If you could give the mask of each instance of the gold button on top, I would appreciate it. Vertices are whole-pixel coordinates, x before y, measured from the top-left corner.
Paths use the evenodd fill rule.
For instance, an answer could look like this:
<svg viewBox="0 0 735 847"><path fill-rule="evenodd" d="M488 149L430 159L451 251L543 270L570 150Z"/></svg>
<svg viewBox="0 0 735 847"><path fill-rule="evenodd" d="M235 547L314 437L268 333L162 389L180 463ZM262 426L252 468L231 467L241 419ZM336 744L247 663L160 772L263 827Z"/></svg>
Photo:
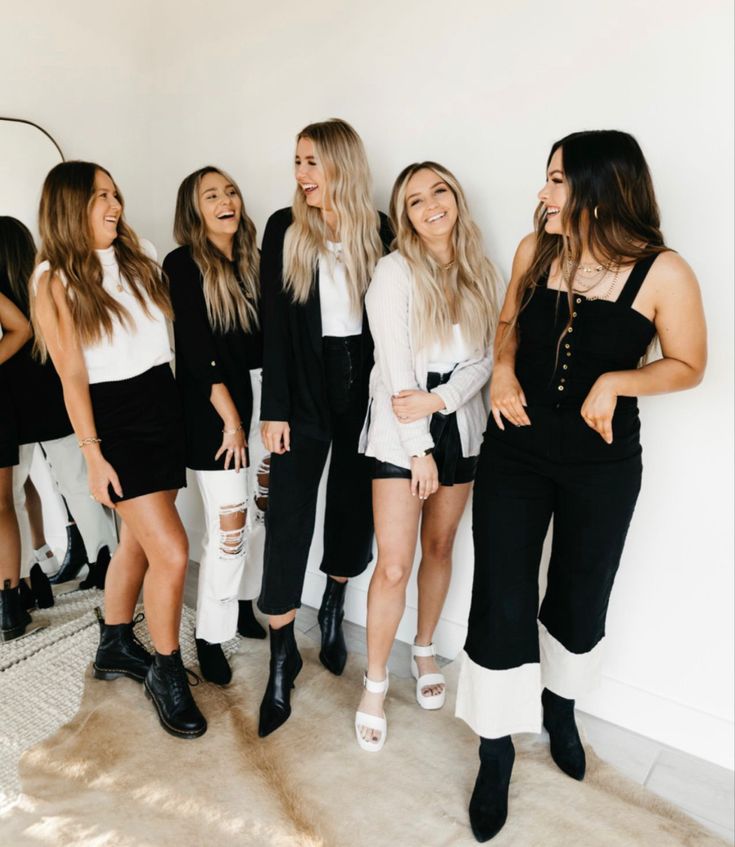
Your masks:
<svg viewBox="0 0 735 847"><path fill-rule="evenodd" d="M567 370L568 369L568 365L566 364L565 364L562 366L564 370Z"/></svg>
<svg viewBox="0 0 735 847"><path fill-rule="evenodd" d="M576 311L572 313L573 318L574 317L577 317L577 313Z"/></svg>
<svg viewBox="0 0 735 847"><path fill-rule="evenodd" d="M215 361L211 361L211 366L216 366L216 362Z"/></svg>
<svg viewBox="0 0 735 847"><path fill-rule="evenodd" d="M573 331L573 327L569 326L567 330L568 333L572 333Z"/></svg>
<svg viewBox="0 0 735 847"><path fill-rule="evenodd" d="M565 343L564 346L567 350L568 349L570 348L570 344L569 343Z"/></svg>
<svg viewBox="0 0 735 847"><path fill-rule="evenodd" d="M563 385L559 385L558 388L559 391L563 391L564 390L564 386Z"/></svg>
<svg viewBox="0 0 735 847"><path fill-rule="evenodd" d="M580 304L582 302L582 298L578 297L576 299L577 304Z"/></svg>

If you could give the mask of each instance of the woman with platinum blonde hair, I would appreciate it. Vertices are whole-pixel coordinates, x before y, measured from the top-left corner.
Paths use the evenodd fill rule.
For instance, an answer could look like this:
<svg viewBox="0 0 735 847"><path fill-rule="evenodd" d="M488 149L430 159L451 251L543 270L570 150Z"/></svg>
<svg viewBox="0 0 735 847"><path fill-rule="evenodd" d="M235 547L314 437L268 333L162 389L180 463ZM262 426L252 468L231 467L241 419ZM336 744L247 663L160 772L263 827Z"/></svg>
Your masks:
<svg viewBox="0 0 735 847"><path fill-rule="evenodd" d="M357 447L367 405L368 379L373 362L373 346L364 312L364 295L377 262L392 237L386 218L378 213L372 200L370 174L363 143L353 128L343 120L333 119L305 127L297 136L294 170L297 185L293 206L273 213L267 224L262 244L261 287L263 302L264 359L261 413L263 443L272 454L263 579L259 608L270 616L271 646L270 676L260 710L259 735L266 736L284 723L290 715L290 691L302 664L293 635L294 619L299 606L314 527L319 484L331 445L321 569L328 577L318 617L322 635L320 661L333 674L342 674L347 656L341 624L347 579L362 574L371 558L373 533L369 468Z"/></svg>
<svg viewBox="0 0 735 847"><path fill-rule="evenodd" d="M374 516L379 558L369 588L367 625L368 667L364 679L364 692L355 721L357 742L364 751L380 751L388 733L382 704L389 685L387 661L405 606L405 595L420 531L422 554L418 575L419 598L417 631L412 650L412 673L416 680L416 699L423 709L434 710L443 707L447 687L434 659L433 637L449 587L454 536L471 490L487 416L484 388L491 374L490 345L496 323L498 274L484 253L480 231L472 220L462 188L450 171L435 162L412 163L400 173L392 191L390 214L396 233L397 250L379 261L365 300L375 344L375 364L370 381L370 404L360 449L371 459Z"/></svg>
<svg viewBox="0 0 735 847"><path fill-rule="evenodd" d="M186 438L186 464L196 478L204 506L206 528L199 570L197 606L196 649L202 674L207 680L224 686L231 680L231 670L220 645L238 633L264 638L266 634L253 615L252 602L260 587L261 569L246 564L249 535L249 436L254 405L250 371L261 367L262 349L258 310L259 292L259 262L255 227L246 212L241 192L233 178L220 169L208 165L185 177L178 190L174 226L175 240L181 245L166 257L163 266L170 283L176 351L176 378L182 397Z"/></svg>

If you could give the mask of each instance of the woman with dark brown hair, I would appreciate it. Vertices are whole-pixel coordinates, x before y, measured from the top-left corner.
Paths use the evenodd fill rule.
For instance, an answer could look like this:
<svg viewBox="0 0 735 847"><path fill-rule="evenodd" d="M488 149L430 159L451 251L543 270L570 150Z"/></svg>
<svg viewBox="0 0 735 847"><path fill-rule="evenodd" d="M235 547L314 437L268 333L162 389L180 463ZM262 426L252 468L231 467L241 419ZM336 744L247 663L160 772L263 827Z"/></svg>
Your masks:
<svg viewBox="0 0 735 847"><path fill-rule="evenodd" d="M161 275L152 245L140 241L123 217L123 200L108 171L89 162L67 162L52 168L44 183L40 205L41 261L33 276L31 309L41 358L50 356L61 379L68 413L87 464L90 496L116 511L122 521L119 545L109 567L105 591L105 621L100 620L101 638L94 664L94 676L107 680L123 675L144 683L164 729L177 737L194 738L206 732L206 722L192 698L179 649L179 630L188 551L186 534L174 505L177 490L185 485L184 440L179 398L173 378L166 320L172 313L168 288ZM133 614L141 586L155 655L151 656L136 639L133 630Z"/></svg>
<svg viewBox="0 0 735 847"><path fill-rule="evenodd" d="M585 756L574 719L574 700L594 683L600 663L609 597L640 488L642 467L637 397L691 388L701 381L706 361L706 331L698 282L688 263L664 244L650 173L639 145L631 135L613 130L572 133L552 146L536 216L536 232L526 237L518 248L495 342L495 365L490 389L491 411L475 484L473 511L475 570L469 625L455 711L480 735L480 768L470 804L470 819L477 841L489 841L505 824L514 751L511 733L549 731L551 756L562 771L580 781L585 775ZM539 611L538 578L543 543L552 517L554 529L546 592ZM642 365L654 338L658 337L663 357Z"/></svg>

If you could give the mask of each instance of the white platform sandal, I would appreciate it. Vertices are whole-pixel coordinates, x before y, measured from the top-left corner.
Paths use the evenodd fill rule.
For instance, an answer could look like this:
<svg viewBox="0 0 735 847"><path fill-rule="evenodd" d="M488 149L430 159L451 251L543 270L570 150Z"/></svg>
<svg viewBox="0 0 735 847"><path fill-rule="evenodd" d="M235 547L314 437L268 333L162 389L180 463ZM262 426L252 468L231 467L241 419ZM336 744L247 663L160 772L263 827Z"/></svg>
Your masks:
<svg viewBox="0 0 735 847"><path fill-rule="evenodd" d="M418 666L416 660L418 658L435 657L435 648L433 643L427 646L413 644L411 648L411 674L416 681L416 698L419 705L425 710L437 710L443 707L446 699L446 681L444 675L440 673L430 673L419 676ZM434 695L430 694L424 696L423 692L424 688L438 685L444 685L442 693Z"/></svg>
<svg viewBox="0 0 735 847"><path fill-rule="evenodd" d="M357 710L355 717L355 729L358 745L367 752L379 752L383 747L387 734L387 721L385 716L381 717ZM377 682L369 679L365 672L363 682L364 688L371 693L386 695L389 687L389 675L387 671L384 681ZM363 738L360 732L360 728L368 728L380 732L380 736L377 741L369 741Z"/></svg>

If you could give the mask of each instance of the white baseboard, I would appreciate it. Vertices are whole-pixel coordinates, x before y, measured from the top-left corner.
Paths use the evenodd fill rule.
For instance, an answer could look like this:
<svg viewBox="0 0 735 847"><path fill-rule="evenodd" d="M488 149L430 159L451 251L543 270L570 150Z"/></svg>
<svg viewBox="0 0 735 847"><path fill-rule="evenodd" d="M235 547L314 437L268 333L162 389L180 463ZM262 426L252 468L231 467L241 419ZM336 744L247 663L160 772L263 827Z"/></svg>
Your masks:
<svg viewBox="0 0 735 847"><path fill-rule="evenodd" d="M604 675L595 692L579 700L578 705L581 710L646 737L732 770L734 766L735 726L732 722L631 685L622 681ZM455 658L464 646L466 625L442 618L437 628L435 642L438 653L449 658ZM363 587L353 584L345 596L345 619L364 626L366 619L367 593ZM324 575L310 570L306 574L303 596L303 602L318 609L324 588ZM397 634L399 640L412 643L415 633L417 611L414 607L407 607Z"/></svg>

